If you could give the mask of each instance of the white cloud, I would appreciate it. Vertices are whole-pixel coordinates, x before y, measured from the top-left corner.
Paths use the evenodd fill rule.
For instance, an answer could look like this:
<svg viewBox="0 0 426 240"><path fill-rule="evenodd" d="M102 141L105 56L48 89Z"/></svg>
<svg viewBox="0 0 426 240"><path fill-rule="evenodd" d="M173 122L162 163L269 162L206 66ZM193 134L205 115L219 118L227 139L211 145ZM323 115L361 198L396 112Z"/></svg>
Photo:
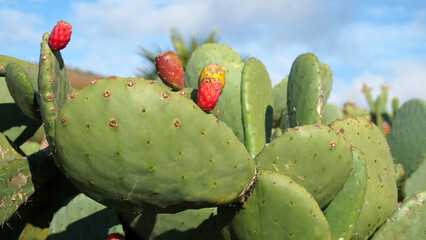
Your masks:
<svg viewBox="0 0 426 240"><path fill-rule="evenodd" d="M349 81L344 81L341 79L335 78L333 83L333 87L328 102L333 103L341 107L348 101L354 102L357 106L365 109L369 109L366 99L362 91L363 83L366 83L371 89L373 100L380 92L380 86L386 85L386 81L384 76L373 74L369 72L364 72Z"/></svg>
<svg viewBox="0 0 426 240"><path fill-rule="evenodd" d="M74 21L81 26L85 34L95 36L102 35L112 37L120 37L124 39L128 37L138 37L140 36L151 37L147 34L160 34L167 33L169 28L175 26L183 26L184 29L199 29L198 25L202 24L202 15L208 11L207 4L203 1L180 1L167 3L164 7L158 7L159 2L146 0L142 1L127 1L105 0L101 0L93 3L80 2L73 4L73 9L75 13Z"/></svg>
<svg viewBox="0 0 426 240"><path fill-rule="evenodd" d="M1 34L0 43L6 44L15 43L31 43L35 41L38 42L41 40L39 32L40 26L45 22L42 18L36 14L26 13L11 9L5 8L0 8L0 24Z"/></svg>
<svg viewBox="0 0 426 240"><path fill-rule="evenodd" d="M363 72L352 79L348 82L340 79L335 79L329 102L334 103L341 107L346 101L350 100L356 103L360 107L369 109L365 96L363 95L361 91L363 83L372 88L371 92L374 100L381 93L381 86L388 86L388 109L391 110L391 101L393 97L398 97L400 104L414 98L420 98L426 100L425 88L424 85L426 73L426 61L422 62L408 61L387 61L378 64L384 74L374 74L370 72Z"/></svg>
<svg viewBox="0 0 426 240"><path fill-rule="evenodd" d="M292 63L294 59L287 58L280 55L277 55L265 60L261 59L260 59L267 67L268 72L272 83L272 86L274 86L281 82L282 78L283 79L289 74Z"/></svg>
<svg viewBox="0 0 426 240"><path fill-rule="evenodd" d="M347 16L351 16L347 4L332 4L320 1L311 0L295 1L270 1L266 4L258 1L245 1L241 0L231 1L220 0L200 1L192 0L188 1L158 2L150 0L136 1L101 0L93 3L79 2L73 4L73 9L75 13L75 22L80 25L87 35L97 35L129 37L144 36L149 37L149 34L161 34L165 32L171 27L175 27L184 34L195 32L201 33L210 31L216 25L225 39L252 41L262 38L269 44L283 44L300 40L316 45L323 45L335 38L334 31L346 22Z"/></svg>
<svg viewBox="0 0 426 240"><path fill-rule="evenodd" d="M413 98L420 98L426 100L425 86L426 76L426 61L421 62L417 61L416 62L410 61L391 61L383 64L383 67L389 70L389 74L386 75L389 79L389 84L390 88L389 92L393 95L399 98L401 103Z"/></svg>

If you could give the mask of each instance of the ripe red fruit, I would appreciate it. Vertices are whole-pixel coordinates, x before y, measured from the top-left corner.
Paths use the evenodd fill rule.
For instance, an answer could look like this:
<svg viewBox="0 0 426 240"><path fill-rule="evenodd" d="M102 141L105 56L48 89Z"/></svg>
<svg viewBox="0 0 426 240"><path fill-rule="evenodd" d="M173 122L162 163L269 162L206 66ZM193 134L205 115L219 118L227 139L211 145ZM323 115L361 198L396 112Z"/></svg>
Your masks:
<svg viewBox="0 0 426 240"><path fill-rule="evenodd" d="M51 49L55 51L58 51L66 47L70 39L72 31L72 26L66 22L62 20L60 20L53 29L49 37L49 39L48 43Z"/></svg>
<svg viewBox="0 0 426 240"><path fill-rule="evenodd" d="M155 64L158 75L163 82L175 90L181 90L184 86L184 72L183 67L181 62L177 56L173 51L168 51L158 54L155 58Z"/></svg>
<svg viewBox="0 0 426 240"><path fill-rule="evenodd" d="M216 105L218 101L221 91L221 81L218 79L208 77L204 77L206 78L203 78L199 86L199 88L197 94L197 105L205 111L208 112L212 110Z"/></svg>
<svg viewBox="0 0 426 240"><path fill-rule="evenodd" d="M113 233L109 235L106 240L125 240L125 237L122 235L118 233Z"/></svg>

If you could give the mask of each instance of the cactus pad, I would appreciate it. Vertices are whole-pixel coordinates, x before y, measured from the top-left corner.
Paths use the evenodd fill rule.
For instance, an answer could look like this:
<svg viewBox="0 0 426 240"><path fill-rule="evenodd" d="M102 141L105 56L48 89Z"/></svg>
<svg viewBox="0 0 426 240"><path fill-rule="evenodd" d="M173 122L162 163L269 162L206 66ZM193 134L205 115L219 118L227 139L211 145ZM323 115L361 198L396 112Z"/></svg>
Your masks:
<svg viewBox="0 0 426 240"><path fill-rule="evenodd" d="M277 239L331 239L328 223L323 213L309 192L291 178L276 172L268 171L262 172L258 172L258 179L254 191L242 207L220 207L218 210L217 222L218 220L218 229L225 240L234 239L232 240Z"/></svg>
<svg viewBox="0 0 426 240"><path fill-rule="evenodd" d="M11 140L17 145L19 146L21 145L35 134L42 124L40 121L37 121L29 117L25 114L22 111L14 101L8 90L7 83L6 85L5 77L0 77L0 114L0 132L6 136ZM1 55L0 58L1 61Z"/></svg>
<svg viewBox="0 0 426 240"><path fill-rule="evenodd" d="M12 146L4 135L0 134L0 207L0 225L3 225L13 214L21 204L25 203L34 192L34 187L31 178L30 168L27 159L19 154Z"/></svg>
<svg viewBox="0 0 426 240"><path fill-rule="evenodd" d="M426 191L424 190L415 194L408 199L404 201L400 207L396 210L376 232L370 240L403 240L424 239L425 235L426 228Z"/></svg>
<svg viewBox="0 0 426 240"><path fill-rule="evenodd" d="M351 146L344 138L341 134L336 132L327 126L319 125L307 125L286 130L281 136L274 140L268 145L264 149L255 159L259 169L277 171L292 178L298 183L306 188L313 196L321 208L330 203L344 185L345 182L349 175L352 168L352 151Z"/></svg>
<svg viewBox="0 0 426 240"><path fill-rule="evenodd" d="M357 107L353 102L349 101L344 105L344 113L349 116L358 117L365 117L369 118L370 116L370 112L367 110L360 108Z"/></svg>
<svg viewBox="0 0 426 240"><path fill-rule="evenodd" d="M338 119L343 119L344 117L342 112L339 108L339 107L333 104L326 104L323 109L323 113L321 121L322 121L322 124L327 125L334 121Z"/></svg>
<svg viewBox="0 0 426 240"><path fill-rule="evenodd" d="M26 69L15 63L9 63L5 69L5 79L7 83L9 91L15 102L26 115L36 120L41 120L38 103L35 96L35 92L37 88L36 82L37 71L35 65L31 69L34 71L27 71Z"/></svg>
<svg viewBox="0 0 426 240"><path fill-rule="evenodd" d="M358 223L354 231L353 238L358 239L365 239L371 235L377 227L381 225L397 206L397 189L396 185L394 164L389 149L386 139L377 127L365 118L355 118L351 117L344 120L337 120L328 126L343 134L346 139L351 142L353 146L361 152L366 163L368 176L366 192Z"/></svg>
<svg viewBox="0 0 426 240"><path fill-rule="evenodd" d="M407 179L422 163L426 157L426 124L424 120L426 117L426 101L419 99L413 99L403 104L397 112L393 120L391 130L388 139L389 143L395 163L402 163L405 173L403 179Z"/></svg>
<svg viewBox="0 0 426 240"><path fill-rule="evenodd" d="M79 194L74 197L55 213L49 227L47 239L50 240L62 240L85 239L89 240L92 239L106 239L109 234L114 233L119 233L124 235L124 231L114 210L111 210L82 194Z"/></svg>
<svg viewBox="0 0 426 240"><path fill-rule="evenodd" d="M323 99L323 105L325 105L330 95L332 87L333 79L332 75L332 71L330 67L326 64L322 63L320 63L320 68L322 81Z"/></svg>
<svg viewBox="0 0 426 240"><path fill-rule="evenodd" d="M281 127L279 128L285 129L289 127L288 121L287 100L287 92L288 76L287 76L279 83L273 87L274 108L273 113L273 127L276 128Z"/></svg>
<svg viewBox="0 0 426 240"><path fill-rule="evenodd" d="M241 81L242 71L244 64L239 55L229 47L221 44L208 43L197 48L192 54L186 66L185 87L198 88L199 76L204 67L209 64L219 64L224 69L226 81L226 86L223 90L216 107L216 111L212 111L213 114L217 115L220 120L228 124L240 141L244 143L244 134L241 109Z"/></svg>
<svg viewBox="0 0 426 240"><path fill-rule="evenodd" d="M418 191L422 190L426 190L426 155L423 161L414 172L413 171L409 178L405 180L402 185L402 192L403 196L407 197L411 196L417 192Z"/></svg>
<svg viewBox="0 0 426 240"><path fill-rule="evenodd" d="M350 240L354 229L358 220L359 216L364 200L367 182L367 171L365 162L361 153L356 149L354 149L353 154L354 154L353 163L354 167L342 190L338 194L336 197L324 211L325 214L329 223L332 236L332 239Z"/></svg>
<svg viewBox="0 0 426 240"><path fill-rule="evenodd" d="M236 137L228 126L211 115L204 112L191 100L158 85L154 81L131 79L114 78L101 80L69 96L62 108L56 123L56 132L55 141L57 148L57 163L79 190L96 200L112 208L136 212L175 212L186 209L218 206L232 203L239 198L253 178L255 170L254 162L243 145Z"/></svg>
<svg viewBox="0 0 426 240"><path fill-rule="evenodd" d="M245 137L245 145L252 157L256 156L270 140L272 127L273 107L273 99L271 82L267 71L264 65L257 58L251 58L246 61L242 74L241 88L242 110L243 121Z"/></svg>
<svg viewBox="0 0 426 240"><path fill-rule="evenodd" d="M34 64L28 62L20 59L4 55L0 55L0 76L4 76L6 66L10 63L14 63L18 64L24 68L33 68L34 66Z"/></svg>
<svg viewBox="0 0 426 240"><path fill-rule="evenodd" d="M217 240L218 238L216 228L216 216L217 208L203 208L196 210L192 209L172 214L157 214L153 215L149 214L141 214L137 215L124 212L120 212L121 219L130 226L133 231L137 234L140 239L160 240L179 239L190 239Z"/></svg>
<svg viewBox="0 0 426 240"><path fill-rule="evenodd" d="M38 84L39 94L37 96L40 107L40 111L49 143L50 147L54 150L54 145L52 141L54 136L55 120L65 100L65 96L73 91L73 90L66 76L66 68L63 60L60 51L52 51L48 44L49 34L45 32L41 44Z"/></svg>
<svg viewBox="0 0 426 240"><path fill-rule="evenodd" d="M289 115L290 127L302 126L305 125L321 123L322 109L324 104L323 99L323 86L321 68L320 63L315 55L311 53L300 54L293 63L290 72L288 80L287 106Z"/></svg>

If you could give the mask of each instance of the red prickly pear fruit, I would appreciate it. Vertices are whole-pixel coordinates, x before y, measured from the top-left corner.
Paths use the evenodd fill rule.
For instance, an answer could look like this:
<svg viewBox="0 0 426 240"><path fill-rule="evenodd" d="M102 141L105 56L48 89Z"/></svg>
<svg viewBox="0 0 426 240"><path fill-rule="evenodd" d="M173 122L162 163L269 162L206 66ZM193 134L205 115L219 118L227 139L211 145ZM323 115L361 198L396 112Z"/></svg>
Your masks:
<svg viewBox="0 0 426 240"><path fill-rule="evenodd" d="M109 235L108 236L106 240L125 240L125 237L122 235L118 233L113 233Z"/></svg>
<svg viewBox="0 0 426 240"><path fill-rule="evenodd" d="M168 86L175 90L181 90L184 86L184 72L183 67L181 62L177 56L173 51L169 51L158 54L155 58L155 64L158 75L163 82Z"/></svg>
<svg viewBox="0 0 426 240"><path fill-rule="evenodd" d="M48 44L50 48L54 51L58 51L66 47L70 40L71 35L72 31L72 26L68 23L62 20L60 20L53 29L49 37Z"/></svg>
<svg viewBox="0 0 426 240"><path fill-rule="evenodd" d="M206 77L201 81L197 94L197 105L206 112L208 112L212 110L216 105L219 99L219 98L221 91L221 81L218 79L207 77Z"/></svg>

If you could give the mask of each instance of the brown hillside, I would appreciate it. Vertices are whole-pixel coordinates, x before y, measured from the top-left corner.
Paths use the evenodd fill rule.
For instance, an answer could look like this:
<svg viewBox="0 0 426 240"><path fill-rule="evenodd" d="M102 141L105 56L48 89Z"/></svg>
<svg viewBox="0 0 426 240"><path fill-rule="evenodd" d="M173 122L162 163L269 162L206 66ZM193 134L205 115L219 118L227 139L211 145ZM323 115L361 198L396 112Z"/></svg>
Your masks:
<svg viewBox="0 0 426 240"><path fill-rule="evenodd" d="M91 82L91 81L104 78L104 76L90 72L81 70L76 68L67 67L67 75L69 79L72 86L73 87L77 89L81 89Z"/></svg>

